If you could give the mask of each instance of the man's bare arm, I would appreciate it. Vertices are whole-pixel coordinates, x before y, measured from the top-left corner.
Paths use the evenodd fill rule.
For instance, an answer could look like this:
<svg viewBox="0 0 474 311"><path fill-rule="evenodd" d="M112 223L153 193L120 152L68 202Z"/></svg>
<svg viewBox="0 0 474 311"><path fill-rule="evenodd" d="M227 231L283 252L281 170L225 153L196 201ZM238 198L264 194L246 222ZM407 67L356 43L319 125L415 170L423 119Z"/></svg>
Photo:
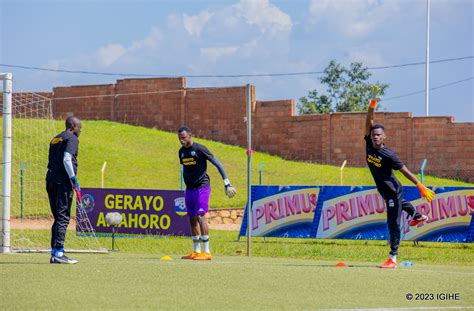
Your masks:
<svg viewBox="0 0 474 311"><path fill-rule="evenodd" d="M371 128L373 126L374 122L374 113L376 105L377 99L377 92L375 89L372 93L372 97L370 102L366 117L366 130L365 134L366 136L370 134Z"/></svg>

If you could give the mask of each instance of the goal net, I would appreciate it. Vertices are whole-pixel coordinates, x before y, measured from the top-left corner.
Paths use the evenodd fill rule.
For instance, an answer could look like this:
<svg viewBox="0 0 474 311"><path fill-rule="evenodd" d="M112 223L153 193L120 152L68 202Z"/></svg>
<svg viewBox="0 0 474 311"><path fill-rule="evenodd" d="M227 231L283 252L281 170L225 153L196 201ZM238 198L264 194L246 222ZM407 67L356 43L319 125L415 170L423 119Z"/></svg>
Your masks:
<svg viewBox="0 0 474 311"><path fill-rule="evenodd" d="M51 99L46 96L29 92L16 92L11 94L11 185L9 211L2 210L2 248L4 252L12 251L33 252L50 251L51 227L54 220L51 213L45 184L49 147L49 142L58 132L63 130L64 126L63 122L53 120ZM67 251L105 251L96 236L84 211L80 209L76 209L74 204L71 211L71 221L68 227L65 246ZM5 127L10 121L5 119L9 117L4 108L8 96L2 96L2 126L4 130L2 137L2 143L8 139L8 135L5 135ZM9 169L5 165L8 160L3 158L2 170ZM87 234L76 235L76 228L81 232L87 232ZM2 95L7 95L8 90L2 89ZM2 204L2 209L8 208L8 204ZM2 188L5 192L4 182L2 178ZM81 217L76 217L78 213L82 213ZM76 218L81 220L76 223Z"/></svg>

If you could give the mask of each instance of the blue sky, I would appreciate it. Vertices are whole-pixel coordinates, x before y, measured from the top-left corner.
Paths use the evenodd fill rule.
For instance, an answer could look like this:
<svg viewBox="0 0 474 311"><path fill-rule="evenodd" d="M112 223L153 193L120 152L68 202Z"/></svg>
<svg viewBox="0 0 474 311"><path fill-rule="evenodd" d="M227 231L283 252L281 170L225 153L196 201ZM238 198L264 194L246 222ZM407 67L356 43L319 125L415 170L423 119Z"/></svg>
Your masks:
<svg viewBox="0 0 474 311"><path fill-rule="evenodd" d="M0 63L59 69L122 73L170 75L198 75L245 74L322 71L332 58L346 66L357 60L370 67L425 61L426 0L349 0L281 1L259 0L223 1L147 1L143 0L127 1L44 1L0 0L1 33ZM447 59L474 55L473 30L474 0L431 0L431 60ZM324 92L316 75L244 78L187 78L187 87L243 85L249 83L256 85L258 100L297 99L314 89ZM0 67L1 72L13 72L17 90L48 91L55 86L111 83L123 77L43 72L12 68ZM473 79L430 92L430 116L454 115L457 121L474 122ZM385 99L425 90L425 69L423 65L372 71L372 80L391 84ZM474 77L474 58L431 65L430 86L434 87L469 78ZM423 116L425 112L424 93L383 102L386 111L412 111L415 116Z"/></svg>

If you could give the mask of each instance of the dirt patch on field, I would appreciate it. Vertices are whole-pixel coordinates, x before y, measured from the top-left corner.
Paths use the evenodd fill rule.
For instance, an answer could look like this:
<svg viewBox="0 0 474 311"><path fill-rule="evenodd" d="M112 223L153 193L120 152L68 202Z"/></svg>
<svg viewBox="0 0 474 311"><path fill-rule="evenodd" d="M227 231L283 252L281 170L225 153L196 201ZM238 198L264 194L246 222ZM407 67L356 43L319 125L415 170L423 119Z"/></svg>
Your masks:
<svg viewBox="0 0 474 311"><path fill-rule="evenodd" d="M47 218L22 219L23 221L17 218L13 218L15 219L11 219L11 229L32 229L36 230L41 229L50 229L53 223L53 219ZM234 231L240 229L240 224L209 224L209 228L215 230L223 230ZM70 225L68 226L68 230L75 230L76 227L74 219L71 219Z"/></svg>
<svg viewBox="0 0 474 311"><path fill-rule="evenodd" d="M15 219L11 219L11 228L14 229L32 229L36 230L41 229L50 229L53 223L53 220L48 218L23 219L22 222L20 219L14 218ZM72 219L68 228L69 229L75 229L75 221Z"/></svg>

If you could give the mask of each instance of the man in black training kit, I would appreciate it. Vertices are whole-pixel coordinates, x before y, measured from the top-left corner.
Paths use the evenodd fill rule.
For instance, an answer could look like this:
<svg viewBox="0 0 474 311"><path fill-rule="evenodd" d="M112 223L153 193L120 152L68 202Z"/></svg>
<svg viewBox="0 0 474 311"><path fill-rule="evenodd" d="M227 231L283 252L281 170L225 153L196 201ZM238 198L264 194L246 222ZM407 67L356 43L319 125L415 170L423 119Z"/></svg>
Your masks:
<svg viewBox="0 0 474 311"><path fill-rule="evenodd" d="M207 173L207 162L208 160L217 168L223 179L225 192L230 199L237 193L231 185L223 166L217 158L204 146L192 141L191 130L187 127L181 127L178 131L179 140L182 146L179 151L178 155L183 168L183 175L186 186L185 197L185 203L188 216L189 216L194 248L193 252L188 255L182 257L182 259L203 260L212 260L209 248L209 240L208 225L204 215L208 212L208 204L210 196L210 179ZM204 243L202 253L200 242Z"/></svg>
<svg viewBox="0 0 474 311"><path fill-rule="evenodd" d="M54 222L52 227L51 250L51 254L50 263L58 264L62 263L75 264L79 261L71 259L64 255L64 245L67 229L70 219L71 208L73 196L73 188L76 193L77 201L81 199L80 187L76 175L77 174L78 138L81 132L81 121L77 118L72 116L67 118L65 122L66 130L56 136L50 141L48 169L46 177L46 187L49 199L51 210L54 217Z"/></svg>
<svg viewBox="0 0 474 311"><path fill-rule="evenodd" d="M374 91L367 113L365 138L366 144L366 160L377 187L378 191L385 201L387 210L387 220L389 231L391 251L388 260L379 267L393 269L397 267L396 260L400 243L401 233L400 225L402 210L408 213L412 218L410 222L410 226L414 226L427 220L427 216L419 214L411 203L403 198L403 192L402 185L394 175L392 170L399 170L403 175L417 186L422 196L430 203L434 197L434 192L424 186L418 180L400 160L395 152L385 146L384 141L386 137L383 125L377 124L373 125L374 113L378 93Z"/></svg>

